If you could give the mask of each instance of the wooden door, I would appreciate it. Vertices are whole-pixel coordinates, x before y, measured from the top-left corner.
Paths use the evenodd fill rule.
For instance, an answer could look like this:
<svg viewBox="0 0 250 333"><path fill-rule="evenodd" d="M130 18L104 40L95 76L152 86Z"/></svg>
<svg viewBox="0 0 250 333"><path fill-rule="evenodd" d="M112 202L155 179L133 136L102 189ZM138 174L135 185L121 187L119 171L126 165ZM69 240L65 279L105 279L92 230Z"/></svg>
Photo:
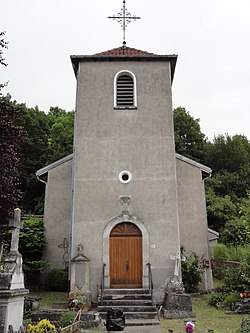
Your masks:
<svg viewBox="0 0 250 333"><path fill-rule="evenodd" d="M142 288L142 236L141 232L137 226L132 223L125 222L119 224L115 226L111 232L110 237L110 288Z"/></svg>

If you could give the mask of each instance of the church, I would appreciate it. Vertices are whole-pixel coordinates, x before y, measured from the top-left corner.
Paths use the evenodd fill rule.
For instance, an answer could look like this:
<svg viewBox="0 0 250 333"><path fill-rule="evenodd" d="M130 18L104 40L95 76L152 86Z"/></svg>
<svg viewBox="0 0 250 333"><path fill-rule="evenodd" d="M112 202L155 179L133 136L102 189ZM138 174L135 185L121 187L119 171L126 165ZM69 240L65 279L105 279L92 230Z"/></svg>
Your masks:
<svg viewBox="0 0 250 333"><path fill-rule="evenodd" d="M57 267L69 267L70 289L91 294L91 300L96 300L100 287L128 289L138 288L149 289L151 276L155 291L159 289L169 277L175 273L181 277L181 265L175 265L181 262L180 250L183 246L187 255L192 251L204 258L204 274L201 289L212 290L212 274L209 257L209 231L207 223L204 182L211 175L211 169L175 152L172 98L171 86L173 81L177 59L176 55L159 55L129 47L125 43L120 47L92 55L72 55L71 60L77 83L73 154L65 157L37 171L37 177L46 184L44 219L48 244L43 259L50 261L50 269Z"/></svg>

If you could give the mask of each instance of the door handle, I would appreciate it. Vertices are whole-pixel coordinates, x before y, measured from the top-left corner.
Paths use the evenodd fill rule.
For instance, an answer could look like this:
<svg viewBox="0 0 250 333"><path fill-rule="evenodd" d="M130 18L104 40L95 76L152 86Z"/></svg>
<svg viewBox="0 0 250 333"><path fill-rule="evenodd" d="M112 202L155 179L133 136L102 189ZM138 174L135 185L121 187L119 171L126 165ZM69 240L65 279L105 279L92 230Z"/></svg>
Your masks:
<svg viewBox="0 0 250 333"><path fill-rule="evenodd" d="M125 270L128 271L129 269L129 264L127 260L125 263Z"/></svg>

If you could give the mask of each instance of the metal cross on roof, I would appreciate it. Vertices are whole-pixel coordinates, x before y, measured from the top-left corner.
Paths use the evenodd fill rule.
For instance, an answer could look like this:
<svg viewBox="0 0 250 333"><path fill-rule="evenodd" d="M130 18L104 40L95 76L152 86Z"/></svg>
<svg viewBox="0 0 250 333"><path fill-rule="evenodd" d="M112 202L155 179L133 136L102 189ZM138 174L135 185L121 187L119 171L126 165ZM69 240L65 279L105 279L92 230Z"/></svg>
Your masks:
<svg viewBox="0 0 250 333"><path fill-rule="evenodd" d="M137 20L141 18L139 17L134 15L132 16L127 10L126 4L126 0L123 0L123 7L122 7L120 12L116 15L110 16L108 18L116 20L114 19L116 19L118 23L120 23L123 30L123 44L125 47L126 43L125 36L127 25L133 20Z"/></svg>

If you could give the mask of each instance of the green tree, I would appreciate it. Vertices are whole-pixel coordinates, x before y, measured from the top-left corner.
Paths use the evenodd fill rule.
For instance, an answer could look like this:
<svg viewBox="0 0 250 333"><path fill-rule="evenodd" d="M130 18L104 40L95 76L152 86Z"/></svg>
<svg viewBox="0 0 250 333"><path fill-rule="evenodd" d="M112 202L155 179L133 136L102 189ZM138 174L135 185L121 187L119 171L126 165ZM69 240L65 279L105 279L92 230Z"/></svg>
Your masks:
<svg viewBox="0 0 250 333"><path fill-rule="evenodd" d="M57 106L55 107L50 107L50 109L48 115L48 116L51 120L52 124L56 121L57 118L61 116L66 114L66 111L65 110L60 108Z"/></svg>
<svg viewBox="0 0 250 333"><path fill-rule="evenodd" d="M230 195L233 200L238 201L238 198L246 197L250 186L250 142L244 135L237 135L231 136L227 135L220 135L214 138L213 143L208 145L208 148L206 156L206 163L213 169L214 173L213 177L207 183L208 186L212 187L215 193L221 196Z"/></svg>
<svg viewBox="0 0 250 333"><path fill-rule="evenodd" d="M250 196L248 191L248 197L242 199L240 203L238 203L237 212L236 217L226 222L224 228L223 232L221 234L221 240L225 245L239 246L246 245L250 243Z"/></svg>
<svg viewBox="0 0 250 333"><path fill-rule="evenodd" d="M176 152L190 158L202 163L205 161L206 148L207 144L207 140L205 136L201 131L199 121L199 119L194 119L185 108L181 107L177 107L174 111L173 116L174 122L174 126L175 142Z"/></svg>
<svg viewBox="0 0 250 333"><path fill-rule="evenodd" d="M235 219L227 221L225 224L223 232L221 234L221 242L225 244L226 245L237 246L241 246L250 243L250 228L247 222L242 218L235 218Z"/></svg>
<svg viewBox="0 0 250 333"><path fill-rule="evenodd" d="M35 172L46 165L48 150L48 138L50 127L50 123L45 113L36 108L27 108L25 104L17 104L14 100L13 105L17 105L21 111L18 120L19 125L23 127L25 136L25 141L19 144L18 147L21 160L20 166L18 170L18 174L20 179L23 196L21 204L26 213L30 212L33 213L41 213L36 208L40 200L44 193L44 184L40 182L36 179Z"/></svg>
<svg viewBox="0 0 250 333"><path fill-rule="evenodd" d="M231 197L233 201L238 202L240 197L241 198L245 197L249 188L249 181L246 174L247 170L239 170L239 172L230 172L226 170L221 170L213 173L212 177L206 182L206 186L212 188L216 195L223 197L227 195Z"/></svg>
<svg viewBox="0 0 250 333"><path fill-rule="evenodd" d="M38 274L47 266L47 262L42 260L43 251L47 244L45 236L45 230L43 220L42 218L35 217L31 217L25 218L23 228L20 233L19 251L22 255L23 259L23 267L27 281L28 283L32 283L35 278L37 286Z"/></svg>
<svg viewBox="0 0 250 333"><path fill-rule="evenodd" d="M206 189L207 212L208 223L209 227L219 232L222 232L227 221L233 219L237 217L238 208L236 204L231 200L230 196L226 195L227 196L221 196L217 195L211 187L210 187Z"/></svg>
<svg viewBox="0 0 250 333"><path fill-rule="evenodd" d="M4 49L7 49L8 42L6 42L4 38L5 32L0 32L0 65L7 66L7 65L3 56L3 53ZM3 88L6 86L6 83L0 83L0 96L2 95L1 90Z"/></svg>
<svg viewBox="0 0 250 333"><path fill-rule="evenodd" d="M11 101L12 105L21 111L17 119L18 125L24 129L25 141L18 144L18 149L21 161L18 170L18 175L20 180L23 197L21 203L22 207L26 213L43 214L44 188L44 184L37 180L35 174L37 170L53 162L58 159L71 153L73 149L73 137L74 115L72 111L68 113L64 110L57 107L51 107L48 115L36 108L29 108L24 104L19 104L15 101Z"/></svg>
<svg viewBox="0 0 250 333"><path fill-rule="evenodd" d="M73 151L74 124L74 112L72 111L70 112L64 112L60 114L55 119L54 117L54 122L50 129L48 141L49 152L48 154L47 163L51 163L59 159L72 153Z"/></svg>
<svg viewBox="0 0 250 333"><path fill-rule="evenodd" d="M250 143L246 136L240 135L229 136L228 133L224 135L219 135L213 139L213 143L209 147L207 155L207 161L212 169L216 172L223 170L230 172L237 172L237 173L243 169L249 169L250 165Z"/></svg>
<svg viewBox="0 0 250 333"><path fill-rule="evenodd" d="M3 248L4 236L8 227L9 220L13 215L14 209L18 207L21 196L21 191L19 187L19 182L17 176L17 171L19 164L19 155L17 149L17 144L22 138L22 131L16 124L16 120L19 113L19 109L13 106L10 101L9 97L0 97L0 154L1 158L0 169L0 241L0 260L1 260Z"/></svg>
<svg viewBox="0 0 250 333"><path fill-rule="evenodd" d="M240 215L244 221L245 220L248 224L250 228L250 189L247 193L247 197L242 199L241 203L239 205L239 211Z"/></svg>

